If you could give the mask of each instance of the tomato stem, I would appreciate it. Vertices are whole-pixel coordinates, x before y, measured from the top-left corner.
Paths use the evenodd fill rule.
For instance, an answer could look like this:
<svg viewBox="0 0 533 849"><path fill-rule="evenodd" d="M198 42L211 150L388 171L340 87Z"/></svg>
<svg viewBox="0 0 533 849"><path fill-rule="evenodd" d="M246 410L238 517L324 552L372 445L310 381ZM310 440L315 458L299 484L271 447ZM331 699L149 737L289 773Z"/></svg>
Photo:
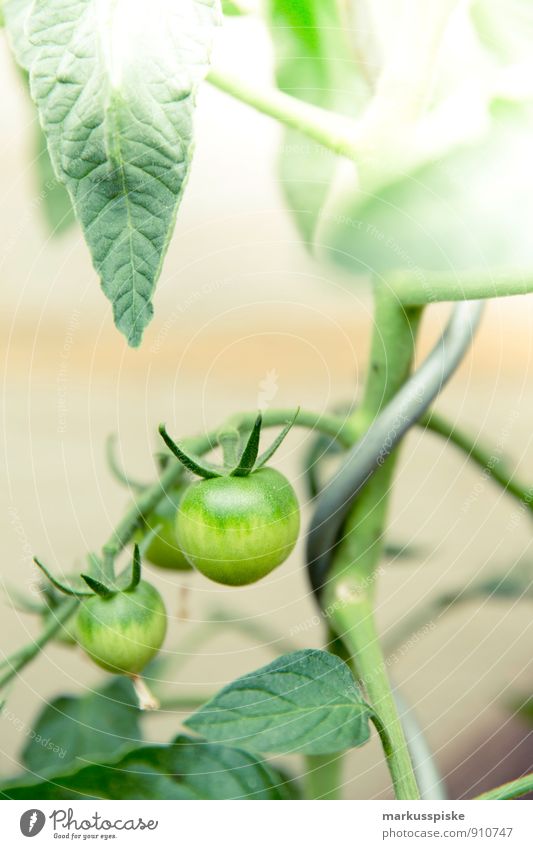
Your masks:
<svg viewBox="0 0 533 849"><path fill-rule="evenodd" d="M158 700L150 690L145 680L139 674L130 676L138 702L139 709L145 711L157 710L160 706Z"/></svg>
<svg viewBox="0 0 533 849"><path fill-rule="evenodd" d="M372 604L383 545L384 531L395 463L398 451L394 450L370 478L353 505L345 523L342 537L336 549L324 593L324 608L331 624L348 649L351 661L383 726L381 737L396 796L401 799L418 799L419 793L401 723L387 677L386 669L374 622ZM405 310L386 289L379 287L376 292L374 327L366 388L362 403L353 416L358 428L368 426L406 381L413 361L416 335L421 317L421 310Z"/></svg>
<svg viewBox="0 0 533 849"><path fill-rule="evenodd" d="M372 605L365 592L348 580L337 583L335 595L330 596L330 605L338 605L330 616L338 634L349 650L357 676L366 692L375 713L373 719L381 740L397 799L419 799L419 792L404 733L388 680L385 662L375 626Z"/></svg>

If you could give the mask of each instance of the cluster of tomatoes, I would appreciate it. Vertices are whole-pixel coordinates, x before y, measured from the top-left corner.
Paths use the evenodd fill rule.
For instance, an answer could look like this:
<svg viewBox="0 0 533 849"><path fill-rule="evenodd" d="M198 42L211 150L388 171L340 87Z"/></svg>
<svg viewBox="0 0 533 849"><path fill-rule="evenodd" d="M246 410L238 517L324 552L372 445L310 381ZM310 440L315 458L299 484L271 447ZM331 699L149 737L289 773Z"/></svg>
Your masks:
<svg viewBox="0 0 533 849"><path fill-rule="evenodd" d="M273 468L263 465L256 467L253 461L244 471L222 473L194 480L184 480L165 496L150 515L144 516L135 541L143 547L144 560L164 569L182 571L195 569L213 581L231 586L241 586L260 580L286 559L296 544L300 525L299 504L293 488L285 476ZM167 618L162 597L153 584L140 579L140 575L124 589L106 587L91 579L85 578L94 594L84 594L75 619L64 628L98 665L109 671L137 675L158 652L165 637Z"/></svg>

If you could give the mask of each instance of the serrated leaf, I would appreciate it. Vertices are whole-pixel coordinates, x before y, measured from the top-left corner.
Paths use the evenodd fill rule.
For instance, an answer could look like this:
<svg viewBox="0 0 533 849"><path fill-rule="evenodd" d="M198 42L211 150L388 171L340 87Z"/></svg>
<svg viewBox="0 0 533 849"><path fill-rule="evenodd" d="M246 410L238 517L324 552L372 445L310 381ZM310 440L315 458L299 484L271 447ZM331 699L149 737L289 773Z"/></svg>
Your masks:
<svg viewBox="0 0 533 849"><path fill-rule="evenodd" d="M82 696L60 696L46 706L37 718L29 740L23 751L21 759L23 765L35 774L63 771L70 767L85 765L86 761L111 760L116 759L119 753L139 743L142 739L139 722L140 713L131 683L125 678L115 678L102 689Z"/></svg>
<svg viewBox="0 0 533 849"><path fill-rule="evenodd" d="M212 39L219 16L217 0L155 0L149 5L118 0L35 0L25 22L25 32L30 48L18 47L14 52L29 65L32 96L37 104L55 170L69 191L104 291L112 303L116 325L133 347L141 343L142 333L153 315L152 297L174 225L176 212L188 177L192 155L194 109L196 88L207 72Z"/></svg>
<svg viewBox="0 0 533 849"><path fill-rule="evenodd" d="M35 158L36 178L41 204L40 208L51 236L59 236L72 225L75 219L72 203L65 187L56 176L49 155L45 136L41 128L37 125L35 141Z"/></svg>
<svg viewBox="0 0 533 849"><path fill-rule="evenodd" d="M282 800L291 798L293 792L287 787L286 778L250 753L235 748L201 743L181 735L169 746L146 746L130 751L121 759L108 764L94 764L74 772L57 774L44 781L7 783L0 789L0 797L11 799L67 800L72 799L161 799L184 800L202 799L217 800L235 799L248 800Z"/></svg>
<svg viewBox="0 0 533 849"><path fill-rule="evenodd" d="M363 700L361 693L346 664L330 653L317 650L301 650L283 656L266 666L234 681L185 721L186 726L211 742L230 744L261 752L320 754L333 753L364 744L370 736L369 725L370 709Z"/></svg>

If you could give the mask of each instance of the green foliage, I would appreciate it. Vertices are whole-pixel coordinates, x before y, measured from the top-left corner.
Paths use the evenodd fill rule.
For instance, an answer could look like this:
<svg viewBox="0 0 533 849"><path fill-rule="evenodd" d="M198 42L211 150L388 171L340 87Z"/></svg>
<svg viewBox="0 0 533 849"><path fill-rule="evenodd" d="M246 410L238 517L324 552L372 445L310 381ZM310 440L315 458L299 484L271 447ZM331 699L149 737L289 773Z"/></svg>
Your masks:
<svg viewBox="0 0 533 849"><path fill-rule="evenodd" d="M281 90L312 104L347 114L354 114L366 94L366 86L356 68L355 56L351 51L343 25L337 0L298 0L288 3L283 0L269 0L268 10L276 57L276 80ZM337 156L295 130L287 130L284 135L280 157L280 176L287 203L302 236L306 242L311 242L319 214L327 195L338 164Z"/></svg>
<svg viewBox="0 0 533 849"><path fill-rule="evenodd" d="M54 774L76 766L85 765L87 761L107 761L116 760L118 755L141 741L142 737L139 721L140 712L136 705L136 700L131 683L125 678L114 678L101 689L93 692L89 691L84 696L60 696L45 706L37 718L29 741L23 751L21 760L23 765L35 775Z"/></svg>
<svg viewBox="0 0 533 849"><path fill-rule="evenodd" d="M217 18L216 0L184 0L179 5L169 0L156 0L145 14L140 6L83 0L72 3L65 0L9 0L7 22L16 57L29 70L32 95L38 107L54 168L71 196L104 291L113 304L115 323L133 347L140 344L144 329L153 315L152 297L174 226L176 212L188 177L192 155L195 91L208 69L210 47Z"/></svg>
<svg viewBox="0 0 533 849"><path fill-rule="evenodd" d="M263 668L233 681L186 721L186 725L212 742L236 745L262 752L324 754L337 752L366 743L369 737L369 720L371 711L364 701L347 665L337 657L323 651L313 650L301 650L282 656Z"/></svg>
<svg viewBox="0 0 533 849"><path fill-rule="evenodd" d="M206 744L180 735L170 746L155 745L136 748L111 763L98 763L73 771L66 771L38 782L21 781L4 785L0 790L0 798L11 799L69 800L73 799L145 799L184 800L203 799L224 800L228 799L279 800L292 798L293 791L285 776L250 754L235 748Z"/></svg>
<svg viewBox="0 0 533 849"><path fill-rule="evenodd" d="M420 269L431 271L477 271L489 268L493 270L533 266L533 256L528 223L533 213L533 176L529 167L533 114L529 109L499 102L493 104L491 124L482 142L460 146L438 160L424 165L368 194L362 192L342 202L337 210L336 221L326 229L329 255L355 273L384 273L399 269L409 270L414 274Z"/></svg>
<svg viewBox="0 0 533 849"><path fill-rule="evenodd" d="M49 232L53 236L59 236L71 226L75 219L72 203L65 187L56 176L50 159L45 135L37 124L35 138L35 166L37 187L41 201L41 210Z"/></svg>

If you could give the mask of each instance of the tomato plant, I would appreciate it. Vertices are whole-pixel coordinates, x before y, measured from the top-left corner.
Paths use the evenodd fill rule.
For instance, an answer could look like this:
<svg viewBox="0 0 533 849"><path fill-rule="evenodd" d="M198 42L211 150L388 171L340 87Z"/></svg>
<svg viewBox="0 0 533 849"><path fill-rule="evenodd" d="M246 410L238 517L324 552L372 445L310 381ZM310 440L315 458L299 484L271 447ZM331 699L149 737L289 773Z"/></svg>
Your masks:
<svg viewBox="0 0 533 849"><path fill-rule="evenodd" d="M214 0L155 0L150 4L88 0L3 0L3 27L23 92L39 122L35 147L39 184L48 186L44 210L54 233L79 225L118 331L136 348L153 317L157 286L192 167L198 93L208 86L278 123L283 132L279 158L280 185L296 231L316 265L340 266L355 287L365 285L373 303L371 340L364 389L354 402L336 398L332 413L297 407L235 412L211 431L172 437L161 424L157 476L142 484L128 477L110 453L110 470L129 491L128 506L104 542L89 552L86 569L69 564L61 578L35 558L46 580L36 599L16 588L10 600L41 623L39 633L0 663L2 694L54 640L94 661L106 678L96 691L52 699L34 721L33 735L21 755L22 774L2 780L4 799L128 798L213 799L341 798L345 753L366 745L374 728L391 778L386 791L402 800L445 799L451 792L408 702L389 682L388 655L465 599L497 597L518 603L531 595L530 575L522 568L460 584L425 604L413 604L387 638L376 621L376 601L391 590L381 565L388 548L388 510L396 478L398 453L407 432L428 431L459 450L527 516L533 511L532 487L506 466L490 447L432 406L471 348L487 299L533 294L531 141L533 126L533 88L529 85L533 16L526 0L501 5L491 0L396 4L310 0L239 3ZM283 608L285 601L271 573L293 555L303 514L303 572L323 630L323 650L285 640L253 618L217 611L162 656L176 572L195 569L197 598L244 589L260 604L268 587ZM153 671L171 665L229 626L275 650L273 662L240 676L198 702L172 672L163 678ZM247 67L231 73L211 58L219 35L249 15L272 45L272 83L257 85ZM158 703L186 707L186 717L169 742L145 742L140 708L157 710ZM300 507L298 475L283 468L277 451L293 426L313 436L301 470L311 498ZM426 356L420 355L419 340L422 317L442 302L452 305L444 330ZM514 798L533 790L533 776L525 775L479 798ZM286 753L302 757L301 780L294 780L275 758ZM59 750L47 763L34 740L52 735ZM154 578L161 590L141 576L141 560L167 571ZM220 171L226 166L215 134L206 140ZM267 428L281 428L269 446L259 450ZM133 561L124 567L121 559L133 545ZM433 525L429 505L420 525Z"/></svg>

